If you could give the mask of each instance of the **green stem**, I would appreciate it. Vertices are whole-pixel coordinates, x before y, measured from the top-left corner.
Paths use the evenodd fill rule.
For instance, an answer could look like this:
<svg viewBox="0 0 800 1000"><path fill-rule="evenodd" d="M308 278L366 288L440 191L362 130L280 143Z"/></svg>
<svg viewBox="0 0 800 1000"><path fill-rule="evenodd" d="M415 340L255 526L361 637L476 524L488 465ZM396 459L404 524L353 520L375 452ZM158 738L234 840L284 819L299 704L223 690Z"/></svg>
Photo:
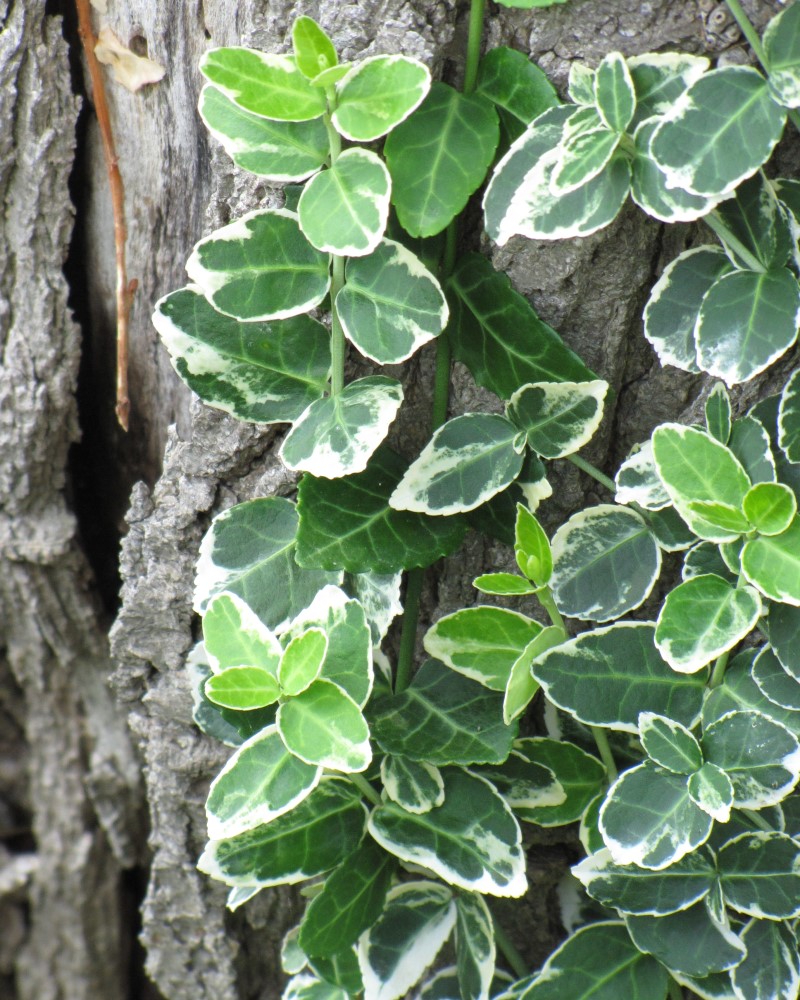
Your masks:
<svg viewBox="0 0 800 1000"><path fill-rule="evenodd" d="M709 687L713 689L717 687L722 683L729 656L730 651L725 651L716 660L709 683Z"/></svg>
<svg viewBox="0 0 800 1000"><path fill-rule="evenodd" d="M353 773L348 773L346 776L363 794L373 805L380 805L382 800L377 792L361 774Z"/></svg>
<svg viewBox="0 0 800 1000"><path fill-rule="evenodd" d="M399 694L407 688L411 679L420 601L423 579L423 569L415 569L408 572L400 643L395 680L395 694Z"/></svg>
<svg viewBox="0 0 800 1000"><path fill-rule="evenodd" d="M566 638L567 634L564 621L557 607L553 598L551 589L546 585L537 589L536 596L550 618L552 625L560 629Z"/></svg>
<svg viewBox="0 0 800 1000"><path fill-rule="evenodd" d="M775 831L763 817L756 811L748 809L743 809L742 812L762 831L770 833L774 833Z"/></svg>
<svg viewBox="0 0 800 1000"><path fill-rule="evenodd" d="M471 0L467 51L463 92L468 95L473 92L476 84L479 64L485 6L485 0Z"/></svg>
<svg viewBox="0 0 800 1000"><path fill-rule="evenodd" d="M569 455L567 459L578 468L585 472L602 485L606 487L612 494L616 494L616 486L615 482L586 460L577 455Z"/></svg>
<svg viewBox="0 0 800 1000"><path fill-rule="evenodd" d="M345 257L334 255L332 259L332 277L330 290L331 310L331 395L336 396L344 387L344 373L346 353L346 340L335 303L336 296L345 284Z"/></svg>
<svg viewBox="0 0 800 1000"><path fill-rule="evenodd" d="M598 749L601 759L606 768L609 782L610 783L617 779L618 773L615 761L613 757L605 731L601 727L591 726L591 731Z"/></svg>
<svg viewBox="0 0 800 1000"><path fill-rule="evenodd" d="M736 254L740 256L750 270L760 273L765 272L765 267L752 253L730 230L715 210L702 219L713 230L723 243L727 244Z"/></svg>
<svg viewBox="0 0 800 1000"><path fill-rule="evenodd" d="M496 944L516 976L521 979L527 976L529 971L528 967L518 950L509 938L499 923L494 914L492 914L492 919Z"/></svg>
<svg viewBox="0 0 800 1000"><path fill-rule="evenodd" d="M669 1000L683 1000L683 991L681 986L674 978L670 977L669 980Z"/></svg>

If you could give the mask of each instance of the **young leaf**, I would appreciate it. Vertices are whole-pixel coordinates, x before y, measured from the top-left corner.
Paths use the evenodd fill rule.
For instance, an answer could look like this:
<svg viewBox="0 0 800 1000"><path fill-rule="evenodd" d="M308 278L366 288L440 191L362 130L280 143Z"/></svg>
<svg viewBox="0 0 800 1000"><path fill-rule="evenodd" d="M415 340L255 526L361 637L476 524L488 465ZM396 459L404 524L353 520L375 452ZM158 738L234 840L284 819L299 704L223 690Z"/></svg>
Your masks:
<svg viewBox="0 0 800 1000"><path fill-rule="evenodd" d="M499 46L489 50L479 64L476 91L513 117L523 127L528 125L543 112L560 104L557 92L543 71L521 52L504 46Z"/></svg>
<svg viewBox="0 0 800 1000"><path fill-rule="evenodd" d="M733 909L753 917L780 920L792 919L800 914L800 849L793 839L783 834L758 832L743 834L728 842L718 853L719 881L724 899Z"/></svg>
<svg viewBox="0 0 800 1000"><path fill-rule="evenodd" d="M550 543L544 531L535 516L524 506L518 503L516 508L515 539L514 549L517 563L523 573L539 587L548 583L552 575L553 561Z"/></svg>
<svg viewBox="0 0 800 1000"><path fill-rule="evenodd" d="M388 171L378 156L368 150L356 147L345 150L329 168L318 173L306 185L298 203L299 224L307 239L316 249L339 255L358 257L370 254L378 245L385 230L388 216L391 182Z"/></svg>
<svg viewBox="0 0 800 1000"><path fill-rule="evenodd" d="M612 620L639 606L649 594L659 574L661 566L661 549L640 515L624 507L605 504L576 513L552 537L553 572L550 584L555 602L560 612L571 617L600 622Z"/></svg>
<svg viewBox="0 0 800 1000"><path fill-rule="evenodd" d="M712 500L693 500L686 502L685 508L688 513L702 519L703 526L701 530L705 533L717 534L717 540L722 542L722 534L726 535L731 545L737 544L739 536L749 533L752 527L742 510L731 504Z"/></svg>
<svg viewBox="0 0 800 1000"><path fill-rule="evenodd" d="M337 65L338 59L335 49L331 40L322 28L311 18L307 16L298 16L294 22L292 30L292 40L296 63L301 72L307 77L312 80L325 70Z"/></svg>
<svg viewBox="0 0 800 1000"><path fill-rule="evenodd" d="M329 680L319 679L298 695L287 700L278 708L277 723L278 732L291 753L308 763L347 773L363 771L369 766L372 756L369 739L369 728L357 705L346 692Z"/></svg>
<svg viewBox="0 0 800 1000"><path fill-rule="evenodd" d="M439 283L433 275L410 250L391 240L383 239L369 257L347 261L346 283L337 296L335 305L346 336L365 356L381 364L394 364L406 360L420 347L440 334L448 320L448 307Z"/></svg>
<svg viewBox="0 0 800 1000"><path fill-rule="evenodd" d="M547 650L561 644L565 639L564 630L557 626L548 626L541 631L525 648L512 665L506 685L503 707L503 720L508 724L522 715L539 688L538 682L533 677L531 671L532 663Z"/></svg>
<svg viewBox="0 0 800 1000"><path fill-rule="evenodd" d="M711 973L725 971L741 963L746 953L745 945L729 926L715 920L704 904L697 904L685 910L665 917L634 916L626 918L626 926L634 942L641 951L651 954L669 968L691 976L703 977Z"/></svg>
<svg viewBox="0 0 800 1000"><path fill-rule="evenodd" d="M528 446L540 456L551 459L560 458L578 451L592 438L602 419L604 400L609 387L605 381L596 380L589 382L541 382L524 385L512 395L506 407L506 414L526 435Z"/></svg>
<svg viewBox="0 0 800 1000"><path fill-rule="evenodd" d="M452 419L436 430L430 442L411 466L390 497L389 503L395 510L408 510L443 516L472 510L505 488L518 474L522 466L521 451L525 445L519 442L519 431L509 420L497 414L469 413Z"/></svg>
<svg viewBox="0 0 800 1000"><path fill-rule="evenodd" d="M545 827L561 826L578 820L591 802L604 787L607 778L605 768L599 760L572 743L543 737L520 739L514 743L515 753L522 755L528 760L547 768L552 772L559 787L563 789L565 798L562 802L534 807L516 806L515 812L519 819Z"/></svg>
<svg viewBox="0 0 800 1000"><path fill-rule="evenodd" d="M792 5L780 13L770 21L763 35L765 61L771 93L779 104L792 108L800 107L800 11Z"/></svg>
<svg viewBox="0 0 800 1000"><path fill-rule="evenodd" d="M477 577L473 582L473 586L482 593L499 596L525 596L535 593L536 589L530 582L515 574L509 573L489 573Z"/></svg>
<svg viewBox="0 0 800 1000"><path fill-rule="evenodd" d="M442 805L444 800L444 783L439 769L424 761L418 762L402 756L386 755L381 762L381 779L386 793L391 800L408 812L422 814L437 806Z"/></svg>
<svg viewBox="0 0 800 1000"><path fill-rule="evenodd" d="M800 463L800 371L795 371L787 382L781 395L780 405L778 413L778 443L789 461L793 463Z"/></svg>
<svg viewBox="0 0 800 1000"><path fill-rule="evenodd" d="M703 760L701 748L697 741L688 729L671 719L648 712L640 714L639 720L640 738L644 749L650 759L663 768L677 774L692 774L702 766Z"/></svg>
<svg viewBox="0 0 800 1000"><path fill-rule="evenodd" d="M728 65L704 74L685 92L655 132L651 145L652 155L672 185L699 195L714 196L732 191L768 159L782 132L787 112L772 100L767 82L758 71L750 67ZM720 158L719 151L724 148L727 154Z"/></svg>
<svg viewBox="0 0 800 1000"><path fill-rule="evenodd" d="M796 516L789 526L782 534L771 536L761 535L746 542L741 555L741 568L746 579L770 599L800 607L800 517Z"/></svg>
<svg viewBox="0 0 800 1000"><path fill-rule="evenodd" d="M328 136L321 117L305 122L289 122L273 121L247 111L240 107L221 90L207 83L201 91L198 110L203 121L212 136L220 143L236 165L249 172L277 183L295 183L303 181L320 169L326 161L329 154Z"/></svg>
<svg viewBox="0 0 800 1000"><path fill-rule="evenodd" d="M246 111L273 120L295 122L306 121L320 117L326 110L325 93L313 87L297 66L294 59L288 56L269 54L243 47L214 48L205 53L200 60L200 70L209 82L215 85L228 98Z"/></svg>
<svg viewBox="0 0 800 1000"><path fill-rule="evenodd" d="M300 230L297 216L283 209L253 211L203 239L196 245L186 265L187 272L216 309L226 315L249 322L282 319L304 313L320 303L328 292L330 281L328 255L313 247Z"/></svg>
<svg viewBox="0 0 800 1000"><path fill-rule="evenodd" d="M402 402L403 392L400 382L383 376L370 376L348 383L340 393L314 402L296 422L281 446L280 455L287 467L296 471L306 471L324 478L335 479L363 471L373 453L385 438Z"/></svg>
<svg viewBox="0 0 800 1000"><path fill-rule="evenodd" d="M243 711L263 708L277 701L280 691L275 675L261 668L252 666L238 666L227 668L211 676L205 684L205 693L208 699L218 706Z"/></svg>
<svg viewBox="0 0 800 1000"><path fill-rule="evenodd" d="M209 838L214 839L229 838L269 822L291 810L312 792L319 782L322 772L320 767L307 764L288 753L275 726L269 726L244 743L230 759L211 784L206 805Z"/></svg>
<svg viewBox="0 0 800 1000"><path fill-rule="evenodd" d="M542 631L542 626L537 622L517 612L498 607L478 606L457 611L440 619L428 631L424 639L424 646L427 652L453 669L493 690L505 691L511 669L530 641Z"/></svg>
<svg viewBox="0 0 800 1000"><path fill-rule="evenodd" d="M357 142L370 142L388 133L416 109L428 93L431 79L428 69L419 61L402 55L380 55L367 58L357 63L337 85L337 105L332 117L333 125L344 138Z"/></svg>
<svg viewBox="0 0 800 1000"><path fill-rule="evenodd" d="M632 78L624 57L618 52L612 52L604 57L595 73L594 90L596 105L603 120L608 127L618 133L624 133L630 124L634 114L636 103L635 91Z"/></svg>
<svg viewBox="0 0 800 1000"><path fill-rule="evenodd" d="M328 638L320 628L311 628L290 640L283 654L278 671L278 678L283 693L288 696L300 695L318 678L326 657L328 646Z"/></svg>
<svg viewBox="0 0 800 1000"><path fill-rule="evenodd" d="M462 1000L488 1000L495 969L496 950L494 928L491 914L483 897L474 893L460 894L456 897L457 918L455 935L458 981Z"/></svg>
<svg viewBox="0 0 800 1000"><path fill-rule="evenodd" d="M201 731L229 747L236 748L242 745L246 740L274 722L276 707L270 706L264 709L242 712L222 708L213 704L205 695L205 684L212 673L205 659L201 642L190 652L187 663L192 699L192 719Z"/></svg>
<svg viewBox="0 0 800 1000"><path fill-rule="evenodd" d="M730 399L723 382L716 382L706 400L705 407L705 416L707 432L723 445L727 445L731 434L732 424Z"/></svg>
<svg viewBox="0 0 800 1000"><path fill-rule="evenodd" d="M385 154L393 185L392 199L401 225L413 237L429 237L442 231L464 208L469 198L483 181L492 162L499 138L497 113L488 100L479 94L464 95L444 83L436 82L416 112L393 130L386 141Z"/></svg>
<svg viewBox="0 0 800 1000"><path fill-rule="evenodd" d="M796 934L789 924L783 922L753 919L744 928L741 934L742 943L746 950L746 956L731 973L731 977L737 1000L770 1000L781 997L796 997L800 991L800 956Z"/></svg>
<svg viewBox="0 0 800 1000"><path fill-rule="evenodd" d="M745 496L743 503L743 513L760 534L769 536L780 534L789 527L797 512L797 500L793 491L787 486L781 483L764 482L755 484Z"/></svg>
<svg viewBox="0 0 800 1000"><path fill-rule="evenodd" d="M442 771L445 787L444 803L422 815L410 814L392 802L384 803L373 810L369 820L369 833L387 850L406 862L428 868L448 883L468 891L503 897L519 897L526 891L525 860L522 850L520 829L504 800L487 780L457 768L447 768ZM464 809L464 802L469 802L469 810Z"/></svg>
<svg viewBox="0 0 800 1000"><path fill-rule="evenodd" d="M451 300L452 315L447 334L452 344L454 357L468 367L478 383L506 400L522 385L539 382L590 381L595 377L578 356L565 346L557 333L540 320L526 299L513 289L507 276L494 270L490 262L480 254L470 252L461 259L448 284Z"/></svg>
<svg viewBox="0 0 800 1000"><path fill-rule="evenodd" d="M282 651L278 640L243 600L233 593L221 593L209 601L203 619L204 650L211 669L216 673L233 666L246 666L257 667L275 676Z"/></svg>
<svg viewBox="0 0 800 1000"><path fill-rule="evenodd" d="M638 719L641 712L650 711L670 718L691 729L699 716L705 681L701 674L677 675L660 656L654 644L654 623L626 622L584 633L545 653L532 667L534 676L544 688L549 699L584 723L638 734Z"/></svg>

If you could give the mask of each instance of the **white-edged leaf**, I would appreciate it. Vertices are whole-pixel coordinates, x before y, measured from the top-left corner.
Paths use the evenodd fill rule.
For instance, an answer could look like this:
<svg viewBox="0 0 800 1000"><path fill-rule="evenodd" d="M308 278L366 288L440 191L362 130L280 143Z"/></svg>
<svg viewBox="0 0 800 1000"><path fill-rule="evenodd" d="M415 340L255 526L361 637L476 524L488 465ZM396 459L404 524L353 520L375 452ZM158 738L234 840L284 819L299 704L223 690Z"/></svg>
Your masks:
<svg viewBox="0 0 800 1000"><path fill-rule="evenodd" d="M247 666L233 666L211 675L205 683L205 696L217 706L240 711L249 711L264 708L276 702L279 697L280 689L274 674L259 667Z"/></svg>
<svg viewBox="0 0 800 1000"><path fill-rule="evenodd" d="M514 809L519 819L545 827L561 826L579 820L593 800L605 787L607 776L604 766L598 759L570 742L541 737L518 739L514 744L514 753L522 756L527 760L549 770L554 776L557 787L561 789L565 797L563 801L531 806L516 805Z"/></svg>
<svg viewBox="0 0 800 1000"><path fill-rule="evenodd" d="M626 925L632 939L639 949L654 956L670 970L675 969L688 975L704 977L712 973L724 972L741 963L746 951L744 944L730 926L715 919L705 904L697 904L687 909L665 917L648 917L632 916L626 918Z"/></svg>
<svg viewBox="0 0 800 1000"><path fill-rule="evenodd" d="M793 108L800 106L800 10L793 4L769 21L763 35L763 45L770 89L778 102L786 107ZM762 1000L760 993L757 1000Z"/></svg>
<svg viewBox="0 0 800 1000"><path fill-rule="evenodd" d="M424 761L414 761L406 757L388 754L381 760L381 780L385 791L389 798L408 812L421 814L427 812L433 807L442 805L444 801L444 783L439 768Z"/></svg>
<svg viewBox="0 0 800 1000"><path fill-rule="evenodd" d="M496 947L492 916L483 897L474 893L462 894L456 897L457 915L455 937L458 981L461 1000L488 1000L495 970Z"/></svg>
<svg viewBox="0 0 800 1000"><path fill-rule="evenodd" d="M777 705L791 711L800 711L800 684L793 674L785 668L773 649L765 646L758 654L753 664L752 671L752 678L764 696ZM772 623L772 614L769 621ZM769 634L772 635L772 627Z"/></svg>
<svg viewBox="0 0 800 1000"><path fill-rule="evenodd" d="M282 650L277 639L240 596L234 593L220 592L208 602L203 618L204 647L209 666L215 674L231 666L248 666L259 667L276 676Z"/></svg>
<svg viewBox="0 0 800 1000"><path fill-rule="evenodd" d="M753 917L781 920L797 917L800 913L800 847L792 837L779 833L760 832L740 834L718 850L717 861L720 885L725 901L735 910Z"/></svg>
<svg viewBox="0 0 800 1000"><path fill-rule="evenodd" d="M793 463L800 463L800 370L795 370L782 391L778 417L778 443L789 461Z"/></svg>
<svg viewBox="0 0 800 1000"><path fill-rule="evenodd" d="M664 769L680 774L690 774L698 770L704 761L699 743L689 730L674 720L651 712L642 712L639 717L639 728L642 745L649 758Z"/></svg>
<svg viewBox="0 0 800 1000"><path fill-rule="evenodd" d="M746 949L746 957L732 972L731 977L737 1000L795 1000L800 994L800 957L795 931L785 922L752 919L744 928L741 935L742 942Z"/></svg>
<svg viewBox="0 0 800 1000"><path fill-rule="evenodd" d="M746 542L741 554L741 567L745 578L763 594L770 599L795 606L800 606L800 516L795 516L789 527L781 534L770 536L761 535Z"/></svg>
<svg viewBox="0 0 800 1000"><path fill-rule="evenodd" d="M511 667L505 689L503 708L503 719L508 724L520 717L540 687L531 672L532 663L547 650L561 644L565 638L563 630L556 626L547 626L528 644Z"/></svg>
<svg viewBox="0 0 800 1000"><path fill-rule="evenodd" d="M372 756L369 738L369 728L356 702L341 688L331 681L323 678L315 681L306 690L282 703L279 708L276 721L279 734L289 751L307 763L347 773L363 771L369 766Z"/></svg>
<svg viewBox="0 0 800 1000"><path fill-rule="evenodd" d="M636 107L636 98L634 86L630 71L622 54L618 52L611 52L603 58L595 72L594 83L595 104L602 119L609 128L619 133L624 133L630 124Z"/></svg>
<svg viewBox="0 0 800 1000"><path fill-rule="evenodd" d="M562 142L560 161L550 177L550 191L556 198L570 193L596 177L606 168L620 143L620 134L605 127L579 133Z"/></svg>
<svg viewBox="0 0 800 1000"><path fill-rule="evenodd" d="M506 414L526 435L528 446L541 457L555 459L576 452L592 438L602 419L604 402L609 386L603 379L589 382L541 382L524 385L512 395L506 407Z"/></svg>
<svg viewBox="0 0 800 1000"><path fill-rule="evenodd" d="M707 57L673 52L651 52L626 58L626 62L631 75L636 96L636 108L633 125L653 116L659 116L670 111L683 92L709 69L710 64Z"/></svg>
<svg viewBox="0 0 800 1000"><path fill-rule="evenodd" d="M284 651L278 671L278 677L283 693L288 696L300 695L318 678L327 654L328 646L328 638L321 628L311 628L291 638Z"/></svg>
<svg viewBox="0 0 800 1000"><path fill-rule="evenodd" d="M365 58L357 63L337 85L336 108L332 116L333 125L342 136L356 142L370 142L384 135L406 118L422 102L430 88L431 76L426 66L417 60L403 55L379 55Z"/></svg>
<svg viewBox="0 0 800 1000"><path fill-rule="evenodd" d="M648 440L636 446L620 466L615 479L616 490L615 497L616 502L622 504L636 504L650 511L658 511L670 506L671 501L658 475L652 451L652 442Z"/></svg>
<svg viewBox="0 0 800 1000"><path fill-rule="evenodd" d="M692 801L711 817L719 823L727 823L730 818L730 813L734 800L734 790L732 781L726 772L716 765L710 762L705 762L697 771L690 775L687 788Z"/></svg>

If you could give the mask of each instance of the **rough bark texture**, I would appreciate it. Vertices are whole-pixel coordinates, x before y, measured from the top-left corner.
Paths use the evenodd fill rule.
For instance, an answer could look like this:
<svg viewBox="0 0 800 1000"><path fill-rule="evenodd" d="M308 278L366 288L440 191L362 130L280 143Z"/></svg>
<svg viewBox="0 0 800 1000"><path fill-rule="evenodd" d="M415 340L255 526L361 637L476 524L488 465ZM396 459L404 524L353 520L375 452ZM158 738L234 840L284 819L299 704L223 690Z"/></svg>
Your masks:
<svg viewBox="0 0 800 1000"><path fill-rule="evenodd" d="M297 913L291 892L263 893L233 917L224 910L224 893L194 868L205 837L203 807L209 780L227 754L192 726L184 659L197 636L190 598L198 541L216 512L252 496L291 492L293 483L275 457L276 433L241 424L195 403L173 374L148 318L158 297L184 283L183 263L199 236L278 194L239 174L205 134L195 110L200 83L196 61L209 45L242 44L284 52L293 17L310 13L330 32L344 58L398 50L419 57L437 74L456 81L466 33L466 9L452 0L322 0L318 3L283 0L193 0L185 3L109 0L108 21L122 40L167 66L166 80L134 95L108 84L119 157L127 192L129 273L140 285L132 317L131 434L123 437L113 418L113 242L105 172L91 113L82 118L78 167L73 164L78 113L61 23L39 0L0 0L0 122L0 190L7 214L0 228L0 635L0 995L15 1000L144 1000L274 1000L281 992L277 944ZM641 307L657 274L693 235L687 227L660 228L630 209L608 230L584 241L543 245L517 239L501 250L483 246L539 311L616 391L616 405L592 447L595 462L612 465L659 421L689 407L702 390L702 380L660 369L641 335ZM594 62L615 47L627 54L672 48L744 58L723 6L696 0L577 0L545 11L512 11L490 4L486 39L530 53L563 88L572 59ZM532 967L543 960L561 932L555 891L573 846L547 831L529 845L531 891L525 901L497 909ZM427 579L423 610L430 617L473 602L472 577L508 558L502 547L476 537ZM396 435L411 453L429 419L431 354L408 366L407 402ZM146 868L141 935L153 988L142 985L129 968L136 928L123 871ZM113 542L123 530L121 606L112 631L114 693L105 627L81 541L108 602L115 575ZM554 524L593 490L573 469L554 469L555 496L543 513ZM74 221L67 183L73 168L79 213L71 296L84 332L70 319L63 268ZM451 412L497 406L456 365ZM80 363L83 441L68 478L68 449L79 438L75 393ZM748 4L759 25L779 8L768 0Z"/></svg>

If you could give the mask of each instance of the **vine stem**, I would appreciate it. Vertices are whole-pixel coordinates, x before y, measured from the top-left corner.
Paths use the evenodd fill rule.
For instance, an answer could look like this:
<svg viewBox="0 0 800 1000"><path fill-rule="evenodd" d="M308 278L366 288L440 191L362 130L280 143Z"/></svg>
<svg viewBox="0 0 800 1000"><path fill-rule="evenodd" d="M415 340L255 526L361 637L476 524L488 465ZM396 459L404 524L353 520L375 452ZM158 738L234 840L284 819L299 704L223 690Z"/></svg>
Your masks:
<svg viewBox="0 0 800 1000"><path fill-rule="evenodd" d="M399 694L408 687L411 677L421 594L423 579L423 569L414 569L407 573L406 593L399 651L395 677L395 694Z"/></svg>
<svg viewBox="0 0 800 1000"><path fill-rule="evenodd" d="M590 728L602 761L606 769L610 784L617 779L618 773L616 765L605 731L601 727L592 726Z"/></svg>
<svg viewBox="0 0 800 1000"><path fill-rule="evenodd" d="M469 28L463 92L468 95L474 91L477 79L486 0L472 0L470 10Z"/></svg>
<svg viewBox="0 0 800 1000"><path fill-rule="evenodd" d="M720 239L739 255L751 270L761 273L765 272L765 267L729 229L716 211L712 211L702 219L715 233Z"/></svg>
<svg viewBox="0 0 800 1000"><path fill-rule="evenodd" d="M353 773L348 773L346 776L364 795L373 805L381 805L381 798L377 792L361 774Z"/></svg>
<svg viewBox="0 0 800 1000"><path fill-rule="evenodd" d="M540 603L547 613L552 625L560 629L566 639L567 633L564 621L556 605L550 587L545 585L537 589L536 595Z"/></svg>
<svg viewBox="0 0 800 1000"><path fill-rule="evenodd" d="M499 923L495 915L492 913L492 920L495 940L498 947L514 973L520 979L528 975L528 967L520 953Z"/></svg>
<svg viewBox="0 0 800 1000"><path fill-rule="evenodd" d="M346 257L333 254L330 294L331 308L331 377L330 386L331 396L337 396L344 387L344 372L346 352L346 340L335 303L336 297L345 284L345 269ZM336 105L335 89L331 87L326 90L328 112L323 116L328 137L330 161L332 167L342 152L342 144L341 137L333 125L331 117Z"/></svg>
<svg viewBox="0 0 800 1000"><path fill-rule="evenodd" d="M766 820L756 811L748 809L743 809L742 812L761 830L765 832L771 833L775 832Z"/></svg>
<svg viewBox="0 0 800 1000"><path fill-rule="evenodd" d="M709 683L709 687L713 689L717 687L722 683L729 656L730 651L725 651L716 660Z"/></svg>
<svg viewBox="0 0 800 1000"><path fill-rule="evenodd" d="M683 1000L683 991L681 986L675 979L670 976L669 979L669 1000Z"/></svg>
<svg viewBox="0 0 800 1000"><path fill-rule="evenodd" d="M616 494L616 486L615 482L586 460L577 455L569 455L568 460L578 468L585 472L602 485L606 487L612 494Z"/></svg>

